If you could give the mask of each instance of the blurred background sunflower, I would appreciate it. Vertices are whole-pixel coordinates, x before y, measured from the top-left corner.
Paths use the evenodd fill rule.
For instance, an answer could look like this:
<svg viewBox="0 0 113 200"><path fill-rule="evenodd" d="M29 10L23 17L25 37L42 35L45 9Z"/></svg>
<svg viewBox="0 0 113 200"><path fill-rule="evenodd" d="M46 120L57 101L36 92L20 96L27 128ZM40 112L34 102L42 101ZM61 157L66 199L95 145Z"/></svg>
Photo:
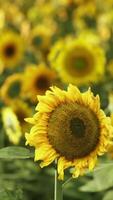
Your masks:
<svg viewBox="0 0 113 200"><path fill-rule="evenodd" d="M0 173L1 177L0 184L0 200L34 200L38 199L45 200L53 200L54 180L54 170L56 167L53 161L56 158L60 160L58 166L60 178L65 180L59 182L63 184L63 198L66 200L113 200L113 182L112 178L113 174L113 147L111 143L108 149L108 153L98 159L97 165L92 174L88 169L94 167L97 155L101 155L105 153L107 142L107 137L104 132L109 126L109 131L113 130L110 124L109 116L113 127L113 0L109 0L105 1L101 0L29 0L4 0L0 0L0 159ZM83 129L86 118L89 119L87 124L91 133L88 137L85 144L76 142L78 138L69 134L70 126L72 131L80 133L80 119L84 120L82 127ZM89 151L89 157L85 158L81 161L77 158L75 150L73 157L72 152L73 143L83 156L89 146L95 129L98 130L94 133L102 133L102 134L97 146L98 134L95 137L96 148L94 152ZM65 91L69 84L73 84L73 87L77 86L80 91L79 105L81 109L77 111L80 116L70 125L68 120L74 116L71 108L75 110L72 103L78 96L77 89L68 88L67 92ZM99 130L98 123L94 123L94 129L90 122L92 118L99 119ZM70 173L74 176L83 175L83 171L86 176L79 177L76 181L72 179ZM47 167L42 170L39 166L41 159ZM48 119L50 108L54 107L52 114L53 118ZM25 134L30 147L25 146ZM44 132L46 130L50 129L49 134L45 137ZM88 105L84 113L82 111L84 105ZM107 117L99 110L100 105ZM100 104L99 100L96 96L98 93L100 97ZM37 132L41 132L42 135L37 136ZM87 91L90 86L92 93ZM26 118L33 126L26 122ZM32 162L35 156L36 163ZM45 108L48 113L43 113ZM66 102L63 108L61 104ZM65 150L68 145L69 151ZM51 86L53 91L49 91ZM71 126L74 122L76 126ZM52 143L52 148L48 145ZM63 154L66 157L62 158ZM28 152L31 153L29 157ZM77 166L75 164L77 159Z"/></svg>

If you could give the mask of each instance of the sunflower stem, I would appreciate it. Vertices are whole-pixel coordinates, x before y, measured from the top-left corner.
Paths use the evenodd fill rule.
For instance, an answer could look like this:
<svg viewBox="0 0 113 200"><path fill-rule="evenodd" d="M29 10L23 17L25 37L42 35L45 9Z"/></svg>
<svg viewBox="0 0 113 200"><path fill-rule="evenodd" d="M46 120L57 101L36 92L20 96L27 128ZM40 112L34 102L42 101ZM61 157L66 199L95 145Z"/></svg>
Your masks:
<svg viewBox="0 0 113 200"><path fill-rule="evenodd" d="M54 200L63 200L63 193L62 186L62 182L58 180L58 173L56 168L55 171L55 177L54 190ZM57 162L56 160L55 165Z"/></svg>
<svg viewBox="0 0 113 200"><path fill-rule="evenodd" d="M72 177L69 178L69 179L62 184L62 188L64 188L66 184L67 185L72 179Z"/></svg>

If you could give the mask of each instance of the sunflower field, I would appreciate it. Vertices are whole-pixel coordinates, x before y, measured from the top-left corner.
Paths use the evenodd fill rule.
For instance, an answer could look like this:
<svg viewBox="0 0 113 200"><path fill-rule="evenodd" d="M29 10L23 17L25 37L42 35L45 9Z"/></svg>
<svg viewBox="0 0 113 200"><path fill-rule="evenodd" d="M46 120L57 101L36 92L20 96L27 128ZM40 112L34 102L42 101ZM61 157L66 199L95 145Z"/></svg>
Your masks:
<svg viewBox="0 0 113 200"><path fill-rule="evenodd" d="M0 200L113 200L113 0L25 0L0 0Z"/></svg>

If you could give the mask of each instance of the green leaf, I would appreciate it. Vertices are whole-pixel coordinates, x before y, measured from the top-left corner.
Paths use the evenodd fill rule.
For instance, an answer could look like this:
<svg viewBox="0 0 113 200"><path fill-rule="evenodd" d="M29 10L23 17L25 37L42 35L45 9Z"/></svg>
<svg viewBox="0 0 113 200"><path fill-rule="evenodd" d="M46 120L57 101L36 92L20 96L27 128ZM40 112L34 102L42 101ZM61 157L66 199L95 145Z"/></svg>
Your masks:
<svg viewBox="0 0 113 200"><path fill-rule="evenodd" d="M17 146L19 147L12 146L11 147L7 147L0 149L0 158L5 159L25 159L33 157L32 151L31 153L30 150L26 148L22 147Z"/></svg>
<svg viewBox="0 0 113 200"><path fill-rule="evenodd" d="M80 187L80 190L86 192L98 192L109 188L113 186L113 163L106 163L108 164L103 164L94 171L94 179L85 184L84 186Z"/></svg>
<svg viewBox="0 0 113 200"><path fill-rule="evenodd" d="M22 200L23 198L23 194L21 189L15 188L15 191L8 190L4 188L5 189L1 188L3 189L0 189L0 200Z"/></svg>
<svg viewBox="0 0 113 200"><path fill-rule="evenodd" d="M103 199L104 200L112 200L113 198L113 189L112 191L108 191L105 195Z"/></svg>

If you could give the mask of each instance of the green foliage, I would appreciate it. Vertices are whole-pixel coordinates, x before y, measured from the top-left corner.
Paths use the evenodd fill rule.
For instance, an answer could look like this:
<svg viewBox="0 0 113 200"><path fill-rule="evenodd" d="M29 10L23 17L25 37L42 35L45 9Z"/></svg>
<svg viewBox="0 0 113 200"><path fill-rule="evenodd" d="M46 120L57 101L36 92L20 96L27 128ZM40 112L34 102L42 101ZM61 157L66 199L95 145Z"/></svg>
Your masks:
<svg viewBox="0 0 113 200"><path fill-rule="evenodd" d="M99 166L101 167L97 168L93 174L93 180L92 180L88 182L83 186L80 189L81 191L86 192L99 192L103 190L105 190L113 186L113 179L111 178L113 175L113 163L109 163L107 164L103 164Z"/></svg>
<svg viewBox="0 0 113 200"><path fill-rule="evenodd" d="M103 198L103 200L112 200L113 196L113 189L112 191L108 191Z"/></svg>
<svg viewBox="0 0 113 200"><path fill-rule="evenodd" d="M33 155L30 151L29 149L22 147L17 147L13 146L11 147L7 147L0 149L0 158L7 159L24 159L32 157Z"/></svg>

